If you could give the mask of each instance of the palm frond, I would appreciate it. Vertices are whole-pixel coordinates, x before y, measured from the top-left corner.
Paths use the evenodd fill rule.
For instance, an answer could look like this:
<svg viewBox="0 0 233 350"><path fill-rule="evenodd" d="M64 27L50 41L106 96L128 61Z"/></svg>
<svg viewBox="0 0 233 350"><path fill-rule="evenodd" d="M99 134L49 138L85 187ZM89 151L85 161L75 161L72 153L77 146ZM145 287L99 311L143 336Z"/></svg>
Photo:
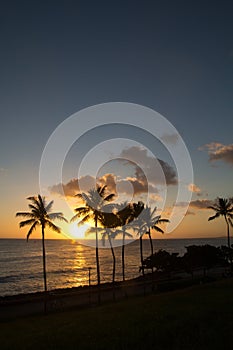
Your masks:
<svg viewBox="0 0 233 350"><path fill-rule="evenodd" d="M216 213L215 215L208 218L208 222L209 221L213 220L219 217L220 215L220 213Z"/></svg>
<svg viewBox="0 0 233 350"><path fill-rule="evenodd" d="M31 234L36 228L36 227L38 224L37 220L36 222L34 222L27 234L27 242Z"/></svg>
<svg viewBox="0 0 233 350"><path fill-rule="evenodd" d="M37 206L30 204L29 203L28 207L33 210L38 211L39 210L38 206Z"/></svg>
<svg viewBox="0 0 233 350"><path fill-rule="evenodd" d="M100 227L96 227L98 228L91 226L85 231L85 235L89 236L88 235L96 233L96 229L98 233L104 232L104 229Z"/></svg>
<svg viewBox="0 0 233 350"><path fill-rule="evenodd" d="M157 210L157 207L153 207L155 208L151 211L151 215L153 218L153 216Z"/></svg>
<svg viewBox="0 0 233 350"><path fill-rule="evenodd" d="M35 218L35 215L33 213L29 212L17 212L16 215L16 217L22 216L21 217Z"/></svg>
<svg viewBox="0 0 233 350"><path fill-rule="evenodd" d="M77 197L81 199L83 200L81 201L88 202L89 198L87 194L84 192L76 194Z"/></svg>
<svg viewBox="0 0 233 350"><path fill-rule="evenodd" d="M92 216L88 214L89 215L87 215L83 218L81 218L83 219L79 221L78 224L79 226L82 225L91 220Z"/></svg>
<svg viewBox="0 0 233 350"><path fill-rule="evenodd" d="M219 208L216 206L208 206L207 209L211 209L217 212L218 210L219 212Z"/></svg>
<svg viewBox="0 0 233 350"><path fill-rule="evenodd" d="M110 194L104 198L105 199L103 200L108 202L113 200L115 196L115 194Z"/></svg>
<svg viewBox="0 0 233 350"><path fill-rule="evenodd" d="M49 213L51 211L54 201L52 201L46 205L45 208L46 212Z"/></svg>
<svg viewBox="0 0 233 350"><path fill-rule="evenodd" d="M131 238L133 237L133 235L126 231L124 231L125 236Z"/></svg>
<svg viewBox="0 0 233 350"><path fill-rule="evenodd" d="M38 221L34 219L28 219L30 220L21 221L19 224L20 228L25 227L23 226L31 225L35 222L39 223L38 222Z"/></svg>
<svg viewBox="0 0 233 350"><path fill-rule="evenodd" d="M62 212L58 212L56 213L52 213L47 216L52 220L56 220L54 219L61 221L68 222L66 218L64 217Z"/></svg>
<svg viewBox="0 0 233 350"><path fill-rule="evenodd" d="M168 219L160 219L159 218L158 223L168 223L171 221Z"/></svg>
<svg viewBox="0 0 233 350"><path fill-rule="evenodd" d="M73 222L79 219L83 216L85 216L89 213L89 209L85 211L84 210L80 212L78 211L70 220L70 222ZM76 208L77 210L80 208Z"/></svg>
<svg viewBox="0 0 233 350"><path fill-rule="evenodd" d="M39 193L38 195L38 202L40 203L40 207L43 208L47 207L46 206L45 201L45 197L44 196L42 197Z"/></svg>
<svg viewBox="0 0 233 350"><path fill-rule="evenodd" d="M77 207L79 208L75 208L74 211L80 215L80 216L85 214L89 212L90 210L90 208L88 207Z"/></svg>
<svg viewBox="0 0 233 350"><path fill-rule="evenodd" d="M39 203L38 204L38 200L36 196L31 196L26 198L28 199L26 200L29 200L33 202L37 207Z"/></svg>
<svg viewBox="0 0 233 350"><path fill-rule="evenodd" d="M154 226L151 228L158 232L163 233L165 232L162 230L162 229L155 225L156 226Z"/></svg>
<svg viewBox="0 0 233 350"><path fill-rule="evenodd" d="M97 186L97 190L96 190L100 197L101 196L103 198L105 194L107 186L105 185L103 186Z"/></svg>
<svg viewBox="0 0 233 350"><path fill-rule="evenodd" d="M61 229L53 223L51 221L47 220L46 222L46 226L48 226L50 228L54 231L58 233L61 233Z"/></svg>
<svg viewBox="0 0 233 350"><path fill-rule="evenodd" d="M233 223L231 219L229 218L228 217L229 224L230 222L231 227L233 227Z"/></svg>

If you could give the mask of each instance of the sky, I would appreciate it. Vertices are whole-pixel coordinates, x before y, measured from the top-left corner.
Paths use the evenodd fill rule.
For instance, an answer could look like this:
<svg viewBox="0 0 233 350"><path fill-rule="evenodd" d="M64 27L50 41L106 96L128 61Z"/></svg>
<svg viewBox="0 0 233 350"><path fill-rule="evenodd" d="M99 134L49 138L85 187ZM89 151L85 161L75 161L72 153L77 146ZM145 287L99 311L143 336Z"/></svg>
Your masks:
<svg viewBox="0 0 233 350"><path fill-rule="evenodd" d="M0 15L0 82L0 180L1 214L0 237L24 238L27 230L19 230L15 212L27 210L27 197L39 193L39 170L42 153L49 138L56 128L70 116L85 108L102 103L125 102L141 105L157 111L172 124L184 141L191 157L194 175L193 182L189 184L189 191L193 194L188 213L178 227L164 238L201 237L225 236L224 220L219 219L213 222L207 220L212 212L205 207L216 197L232 197L233 153L232 131L233 127L233 42L232 1L137 1L22 1L2 1ZM92 184L94 174L90 166L99 164L98 155L106 151L110 161L99 168L99 177L112 188L117 184L122 201L134 192L136 201L142 199L145 194L145 179L139 168L149 167L156 156L158 167L164 171L168 196L163 213L167 218L175 200L179 180L176 176L174 162L160 142L144 131L118 124L114 125L105 125L89 131L73 144L64 163L62 182L67 190L67 201L74 205L72 186L77 178L79 164L90 151L89 167L80 175L84 184ZM158 179L154 180L148 175L147 184L152 189L154 204L160 209L163 194ZM50 183L50 194L54 202L54 209L58 209L64 200L59 191L59 183ZM133 142L112 143L108 140L122 137L131 138ZM125 162L124 158L127 153L135 163ZM57 234L48 232L47 238L59 238ZM40 237L40 233L36 232L33 237ZM173 138L177 135L166 135ZM177 141L170 139L170 143Z"/></svg>

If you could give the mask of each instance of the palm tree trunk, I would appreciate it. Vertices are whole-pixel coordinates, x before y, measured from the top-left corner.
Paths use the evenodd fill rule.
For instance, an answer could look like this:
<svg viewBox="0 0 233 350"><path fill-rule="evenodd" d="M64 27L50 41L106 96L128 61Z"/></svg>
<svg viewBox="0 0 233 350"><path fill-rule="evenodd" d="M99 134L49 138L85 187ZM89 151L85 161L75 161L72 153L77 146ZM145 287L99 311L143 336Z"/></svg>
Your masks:
<svg viewBox="0 0 233 350"><path fill-rule="evenodd" d="M229 223L226 216L224 215L225 220L227 225L227 236L228 248L230 249L231 248L230 241L230 236L229 227Z"/></svg>
<svg viewBox="0 0 233 350"><path fill-rule="evenodd" d="M113 292L113 298L115 301L115 270L116 262L114 250L112 244L111 238L109 232L108 234L108 238L110 246L113 259L113 269L112 276Z"/></svg>
<svg viewBox="0 0 233 350"><path fill-rule="evenodd" d="M122 247L122 276L124 282L125 280L125 232L123 231Z"/></svg>
<svg viewBox="0 0 233 350"><path fill-rule="evenodd" d="M141 265L142 273L144 277L144 273L143 260L143 249L142 234L140 237L140 251Z"/></svg>
<svg viewBox="0 0 233 350"><path fill-rule="evenodd" d="M153 243L151 235L150 228L149 229L148 233L149 237L151 250L151 257L153 257ZM151 267L152 273L153 275L153 266Z"/></svg>
<svg viewBox="0 0 233 350"><path fill-rule="evenodd" d="M230 262L231 270L231 274L233 271L233 267L232 254L231 249L230 238L229 223L226 216L224 215L225 220L227 225L227 238L229 251L230 257Z"/></svg>
<svg viewBox="0 0 233 350"><path fill-rule="evenodd" d="M153 273L154 271L152 262L153 260L153 243L151 235L150 228L149 229L148 233L149 237L151 250L151 270L152 286L152 292L154 289L154 284Z"/></svg>
<svg viewBox="0 0 233 350"><path fill-rule="evenodd" d="M44 293L45 291L44 300L44 309L45 315L47 312L47 283L46 266L46 259L45 248L44 231L44 227L42 224L42 244L43 260L43 271L44 287Z"/></svg>
<svg viewBox="0 0 233 350"><path fill-rule="evenodd" d="M152 257L153 255L153 243L151 235L150 228L148 232L148 233L150 241L151 253Z"/></svg>
<svg viewBox="0 0 233 350"><path fill-rule="evenodd" d="M97 222L97 218L95 218L95 222L96 236L96 259L97 275L98 292L98 301L99 305L101 301L100 288L100 273L99 258L98 241L98 237Z"/></svg>
<svg viewBox="0 0 233 350"><path fill-rule="evenodd" d="M110 236L108 233L108 238L110 246L113 259L113 266L112 279L112 283L116 282L115 281L115 268L116 262L114 250L112 245L112 241Z"/></svg>
<svg viewBox="0 0 233 350"><path fill-rule="evenodd" d="M143 289L144 297L146 293L145 288L145 275L143 263L143 246L142 235L140 235L140 252L141 262L141 266L143 278Z"/></svg>

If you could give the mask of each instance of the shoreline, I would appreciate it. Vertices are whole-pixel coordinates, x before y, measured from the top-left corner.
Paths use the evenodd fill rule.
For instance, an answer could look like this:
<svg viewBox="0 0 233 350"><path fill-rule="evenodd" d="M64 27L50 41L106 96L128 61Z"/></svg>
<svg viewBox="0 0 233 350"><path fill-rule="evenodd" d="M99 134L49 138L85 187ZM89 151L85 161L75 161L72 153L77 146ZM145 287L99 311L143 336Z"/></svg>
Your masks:
<svg viewBox="0 0 233 350"><path fill-rule="evenodd" d="M3 322L7 320L44 313L44 303L46 299L48 313L58 312L73 309L81 309L91 307L99 306L99 292L101 296L101 305L109 302L113 302L131 297L162 293L180 289L184 289L199 284L211 282L228 277L225 267L217 267L210 269L205 277L203 275L203 270L196 270L194 279L189 274L182 272L173 273L172 275L161 273L154 274L146 273L144 278L142 276L124 281L117 282L113 285L112 283L104 283L99 286L97 285L87 286L89 285L69 288L53 289L46 292L39 292L13 295L0 297L0 321Z"/></svg>

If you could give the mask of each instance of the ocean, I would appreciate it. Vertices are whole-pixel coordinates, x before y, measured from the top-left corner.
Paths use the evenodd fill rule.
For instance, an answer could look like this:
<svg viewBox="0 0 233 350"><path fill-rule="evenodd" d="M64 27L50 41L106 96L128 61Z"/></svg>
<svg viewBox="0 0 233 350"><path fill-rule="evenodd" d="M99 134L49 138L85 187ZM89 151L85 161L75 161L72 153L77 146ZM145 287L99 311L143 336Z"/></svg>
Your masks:
<svg viewBox="0 0 233 350"><path fill-rule="evenodd" d="M0 296L13 295L23 293L30 293L39 291L43 291L43 282L42 259L41 240L30 239L27 243L24 239L0 239ZM90 284L96 284L95 248L68 240L46 240L47 274L48 289L65 288L77 287L89 284L89 270L90 272ZM210 244L216 246L226 245L226 238L208 238L204 239L153 239L154 250L164 249L170 252L176 252L182 255L186 252L185 246L194 244L198 245L205 244ZM140 255L139 252L139 239L125 246L125 269L126 279L130 279L139 276ZM100 260L101 280L102 283L111 281L112 273L112 257L110 249L99 249ZM122 280L121 251L121 247L114 248L116 257L116 280ZM143 242L143 253L145 258L150 255L150 251L149 240L145 239Z"/></svg>

